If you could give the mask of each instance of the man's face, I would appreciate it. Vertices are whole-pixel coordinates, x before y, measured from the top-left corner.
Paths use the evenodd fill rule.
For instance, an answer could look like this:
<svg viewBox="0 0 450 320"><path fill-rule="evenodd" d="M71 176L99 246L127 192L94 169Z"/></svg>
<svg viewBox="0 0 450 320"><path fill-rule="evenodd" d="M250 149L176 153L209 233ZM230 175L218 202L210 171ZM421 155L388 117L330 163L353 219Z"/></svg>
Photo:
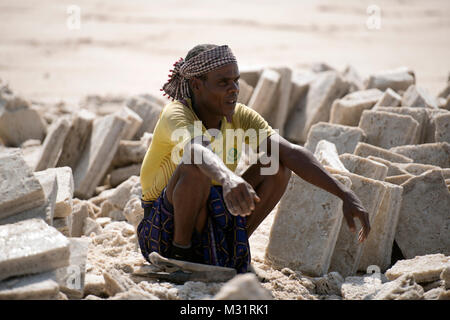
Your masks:
<svg viewBox="0 0 450 320"><path fill-rule="evenodd" d="M206 107L207 111L213 114L221 117L226 116L229 122L233 114L239 92L239 84L238 82L240 75L237 63L232 63L219 68L206 74L206 80L196 79L199 81L195 95L196 102Z"/></svg>

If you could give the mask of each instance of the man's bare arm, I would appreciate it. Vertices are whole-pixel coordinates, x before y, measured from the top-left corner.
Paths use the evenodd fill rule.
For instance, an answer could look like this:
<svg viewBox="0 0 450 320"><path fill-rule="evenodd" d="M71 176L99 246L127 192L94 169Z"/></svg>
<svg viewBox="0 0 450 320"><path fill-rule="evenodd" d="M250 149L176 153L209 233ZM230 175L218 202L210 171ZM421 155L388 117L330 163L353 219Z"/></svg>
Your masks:
<svg viewBox="0 0 450 320"><path fill-rule="evenodd" d="M368 217L368 213L359 199L352 190L341 183L330 174L326 170L310 151L303 147L289 142L279 135L269 137L268 150L269 155L271 143L279 143L279 161L284 165L291 170L301 178L310 183L337 196L343 200L343 213L346 221L351 231L356 231L354 218L358 218L361 222L362 228L359 233L359 241L364 241L367 237L370 231L370 225Z"/></svg>
<svg viewBox="0 0 450 320"><path fill-rule="evenodd" d="M255 202L261 201L250 184L230 170L226 166L223 162L213 151L208 148L209 143L200 137L193 140L185 146L182 163L196 165L205 175L218 182L222 185L224 200L231 214L244 216L249 215L255 206Z"/></svg>

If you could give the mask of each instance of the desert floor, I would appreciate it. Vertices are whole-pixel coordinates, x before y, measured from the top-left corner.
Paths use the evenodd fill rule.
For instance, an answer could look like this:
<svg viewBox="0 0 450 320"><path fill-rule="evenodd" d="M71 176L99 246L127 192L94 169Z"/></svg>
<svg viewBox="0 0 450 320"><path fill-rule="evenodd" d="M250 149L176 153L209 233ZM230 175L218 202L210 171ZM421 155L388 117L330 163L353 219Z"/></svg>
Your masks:
<svg viewBox="0 0 450 320"><path fill-rule="evenodd" d="M189 49L200 43L229 44L237 57L241 68L248 66L289 66L295 69L308 68L312 63L324 62L342 71L349 63L365 78L371 73L405 65L416 71L417 83L435 95L443 88L450 70L450 0L413 1L399 0L344 1L322 0L310 1L288 0L270 1L266 0L232 1L132 0L125 1L107 0L45 0L41 1L1 0L0 5L0 79L10 84L11 89L26 98L44 101L62 100L75 104L87 95L100 95L125 96L144 93L160 94L159 89L166 80L172 64L180 57L184 57ZM70 11L73 4L79 9L79 29L76 29L76 12ZM370 9L373 4L379 9L379 15Z"/></svg>

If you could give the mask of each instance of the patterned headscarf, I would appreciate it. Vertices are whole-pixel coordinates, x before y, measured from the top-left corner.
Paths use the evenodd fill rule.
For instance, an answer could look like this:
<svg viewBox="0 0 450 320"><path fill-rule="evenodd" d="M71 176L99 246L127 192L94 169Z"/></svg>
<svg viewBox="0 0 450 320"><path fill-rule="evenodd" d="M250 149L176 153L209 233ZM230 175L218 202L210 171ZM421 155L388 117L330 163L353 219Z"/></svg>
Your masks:
<svg viewBox="0 0 450 320"><path fill-rule="evenodd" d="M173 72L169 76L169 80L166 82L161 90L165 92L164 96L167 94L170 98L178 100L186 98L190 98L188 83L188 79L205 74L227 64L233 63L237 63L237 61L231 50L227 45L223 45L202 52L187 61L181 58L173 65L174 69L169 71Z"/></svg>

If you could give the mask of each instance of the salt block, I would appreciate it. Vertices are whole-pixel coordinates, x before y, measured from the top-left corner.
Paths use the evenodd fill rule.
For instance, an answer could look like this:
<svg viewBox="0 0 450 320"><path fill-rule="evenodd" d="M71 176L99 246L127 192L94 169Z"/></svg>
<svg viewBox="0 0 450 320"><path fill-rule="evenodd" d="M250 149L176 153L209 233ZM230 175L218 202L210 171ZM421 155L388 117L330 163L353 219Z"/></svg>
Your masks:
<svg viewBox="0 0 450 320"><path fill-rule="evenodd" d="M351 65L347 65L342 73L344 80L349 83L350 87L349 88L349 92L360 91L364 89L364 85L363 80L357 70Z"/></svg>
<svg viewBox="0 0 450 320"><path fill-rule="evenodd" d="M366 271L370 265L377 265L383 273L388 268L391 262L391 257L393 244L399 217L402 199L403 188L400 186L384 182L386 189L381 205L373 220L370 233L363 247L363 251L359 265L359 270Z"/></svg>
<svg viewBox="0 0 450 320"><path fill-rule="evenodd" d="M434 97L429 94L426 90L415 85L410 85L403 95L401 106L417 108L418 107L427 108L438 108L437 103Z"/></svg>
<svg viewBox="0 0 450 320"><path fill-rule="evenodd" d="M114 157L112 164L115 167L122 167L127 166L133 164L141 164L145 156L146 152L148 148L142 141L121 140L118 148Z"/></svg>
<svg viewBox="0 0 450 320"><path fill-rule="evenodd" d="M450 257L446 256L443 254L426 254L428 255L417 256L411 259L401 260L397 261L385 274L389 280L394 280L406 274L411 274L417 283L425 283L439 280L441 274L446 268L450 267Z"/></svg>
<svg viewBox="0 0 450 320"><path fill-rule="evenodd" d="M265 261L277 268L287 267L296 270L315 276L321 276L327 273L343 217L342 210L342 200L335 196L309 183L294 174L290 180L286 191L280 201L270 232L268 245L266 250ZM334 175L336 179L347 187L351 184L350 179L339 175Z"/></svg>
<svg viewBox="0 0 450 320"><path fill-rule="evenodd" d="M399 163L394 163L385 159L373 156L368 156L367 159L371 160L378 163L385 165L388 169L386 177L398 175L408 174L408 172L402 169L397 165Z"/></svg>
<svg viewBox="0 0 450 320"><path fill-rule="evenodd" d="M400 106L402 99L400 95L390 88L387 88L384 92L380 99L378 101L374 106L374 110L375 109L381 106L390 107L396 107Z"/></svg>
<svg viewBox="0 0 450 320"><path fill-rule="evenodd" d="M105 281L105 289L106 293L110 296L114 296L118 293L125 292L133 288L138 287L132 280L128 278L120 271L116 269L111 269L111 270L103 272L103 276Z"/></svg>
<svg viewBox="0 0 450 320"><path fill-rule="evenodd" d="M125 127L122 134L121 139L126 140L131 140L135 136L137 132L140 128L143 122L142 118L134 111L129 108L125 106L119 110L119 111L115 113L120 117L122 117L126 122Z"/></svg>
<svg viewBox="0 0 450 320"><path fill-rule="evenodd" d="M107 201L113 205L117 208L123 210L123 209L130 198L131 192L133 188L136 184L140 184L140 181L138 176L132 176L122 183L116 188L115 188L113 192L108 196Z"/></svg>
<svg viewBox="0 0 450 320"><path fill-rule="evenodd" d="M349 153L353 153L356 146L360 141L365 141L366 137L364 132L361 128L342 125L323 122L320 122L313 125L310 130L304 147L313 152L316 150L317 143L321 140L326 140L335 144L338 154Z"/></svg>
<svg viewBox="0 0 450 320"><path fill-rule="evenodd" d="M247 105L248 103L249 102L254 90L254 88L248 84L245 80L241 79L239 79L239 92L237 102L240 103Z"/></svg>
<svg viewBox="0 0 450 320"><path fill-rule="evenodd" d="M105 288L105 281L103 276L89 273L86 273L85 277L84 294L85 296L90 295L98 296L102 296L106 295Z"/></svg>
<svg viewBox="0 0 450 320"><path fill-rule="evenodd" d="M447 188L442 174L440 170L430 170L419 176L410 179L402 184L403 189L403 199L395 239L402 252L403 256L409 259L419 255L438 253L450 254L450 237L448 237L448 231L450 227L449 211L450 205L450 194Z"/></svg>
<svg viewBox="0 0 450 320"><path fill-rule="evenodd" d="M425 138L428 121L428 114L425 108L393 107L378 107L373 109L376 111L383 111L402 115L406 115L410 116L416 120L419 125L417 130L416 135L411 144L416 144L423 143Z"/></svg>
<svg viewBox="0 0 450 320"><path fill-rule="evenodd" d="M248 104L249 107L255 110L262 115L267 115L270 111L272 97L275 93L277 89L281 76L277 71L266 68L262 73L255 87L251 98Z"/></svg>
<svg viewBox="0 0 450 320"><path fill-rule="evenodd" d="M354 153L355 155L363 157L374 156L393 162L404 163L410 163L414 161L412 159L405 156L389 150L379 147L374 146L370 144L362 142L359 142L356 147Z"/></svg>
<svg viewBox="0 0 450 320"><path fill-rule="evenodd" d="M42 219L28 219L17 223L0 226L0 280L13 276L43 272L68 265L70 253L69 246L69 240L54 228L45 223Z"/></svg>
<svg viewBox="0 0 450 320"><path fill-rule="evenodd" d="M117 150L122 132L125 125L125 121L116 115L110 115L95 120L92 134L80 160L73 174L75 187L75 196L79 198L90 198L94 193L96 188L108 169Z"/></svg>
<svg viewBox="0 0 450 320"><path fill-rule="evenodd" d="M416 176L421 174L429 170L440 170L441 168L437 166L430 165L418 163L393 163L393 165L397 167L403 171L406 171L402 174L408 173Z"/></svg>
<svg viewBox="0 0 450 320"><path fill-rule="evenodd" d="M0 282L0 300L53 300L57 298L59 291L59 286L57 282L53 280L53 272L45 272L37 274L11 278Z"/></svg>
<svg viewBox="0 0 450 320"><path fill-rule="evenodd" d="M450 266L446 266L443 271L442 271L440 275L440 279L442 279L444 281L444 285L446 289L450 289Z"/></svg>
<svg viewBox="0 0 450 320"><path fill-rule="evenodd" d="M16 95L6 86L0 86L0 138L6 146L14 147L18 147L25 141L29 139L37 139L41 141L44 139L46 132L46 126L45 122L36 110L30 106L29 102Z"/></svg>
<svg viewBox="0 0 450 320"><path fill-rule="evenodd" d="M383 148L388 149L392 147L410 144L414 141L419 124L411 116L394 114L389 112L365 110L362 115L358 126L366 133L366 142L373 145Z"/></svg>
<svg viewBox="0 0 450 320"><path fill-rule="evenodd" d="M450 143L450 112L446 114L442 114L436 117L435 122L435 128L436 126L435 135L435 141L438 142L445 142Z"/></svg>
<svg viewBox="0 0 450 320"><path fill-rule="evenodd" d="M415 282L414 278L412 274L406 274L392 281L384 283L375 293L367 295L364 299L367 300L420 300L423 298L424 292L423 288Z"/></svg>
<svg viewBox="0 0 450 320"><path fill-rule="evenodd" d="M89 217L87 217L83 226L83 235L88 236L89 236L93 233L97 235L101 234L103 232L102 228L98 222L97 222L93 219Z"/></svg>
<svg viewBox="0 0 450 320"><path fill-rule="evenodd" d="M341 171L348 172L348 171L341 161L337 152L336 147L334 144L326 140L320 140L317 145L314 155L321 164L329 166L337 170Z"/></svg>
<svg viewBox="0 0 450 320"><path fill-rule="evenodd" d="M381 163L365 158L361 157L348 153L343 153L339 157L344 166L352 173L359 175L376 180L384 181L384 180L387 175L388 171L388 167Z"/></svg>
<svg viewBox="0 0 450 320"><path fill-rule="evenodd" d="M127 221L137 229L137 227L142 220L144 216L144 210L141 205L141 202L139 198L133 197L135 198L132 198L127 202L123 211L123 213Z"/></svg>
<svg viewBox="0 0 450 320"><path fill-rule="evenodd" d="M429 143L438 142L435 140L436 128L436 120L439 116L443 115L450 114L450 112L446 110L442 109L437 109L423 108L427 113L428 117L425 130L423 141L423 143Z"/></svg>
<svg viewBox="0 0 450 320"><path fill-rule="evenodd" d="M69 217L64 217L60 218L54 218L53 223L53 227L55 228L65 236L68 237L70 236L70 226Z"/></svg>
<svg viewBox="0 0 450 320"><path fill-rule="evenodd" d="M437 287L429 290L424 293L423 299L426 300L439 300L441 294L445 294L446 291L441 287ZM442 299L444 300L448 300L448 298L446 299ZM449 292L450 294L450 291Z"/></svg>
<svg viewBox="0 0 450 320"><path fill-rule="evenodd" d="M291 115L296 112L295 110L306 96L310 83L318 76L314 73L310 72L306 72L292 71L291 84L291 89L288 107L288 114ZM290 119L287 119L288 123Z"/></svg>
<svg viewBox="0 0 450 320"><path fill-rule="evenodd" d="M153 131L159 118L161 112L164 105L156 98L150 95L138 95L140 96L133 97L127 100L126 106L138 114L141 118L143 122L136 134L134 139L138 139L146 132L154 133Z"/></svg>
<svg viewBox="0 0 450 320"><path fill-rule="evenodd" d="M414 73L410 70L404 67L396 69L390 70L377 72L376 74L370 75L366 81L366 88L377 88L383 91L389 88L397 92L406 90L410 85L415 84L415 78Z"/></svg>
<svg viewBox="0 0 450 320"><path fill-rule="evenodd" d="M70 128L70 121L65 117L63 117L53 123L49 128L41 150L40 158L36 164L34 171L40 171L44 170L48 168L54 168L57 164L60 155L63 148L64 142Z"/></svg>
<svg viewBox="0 0 450 320"><path fill-rule="evenodd" d="M44 191L39 181L34 175L32 171L27 165L23 159L20 149L5 149L0 151L0 219L8 217L23 211L41 206L45 204L46 200Z"/></svg>
<svg viewBox="0 0 450 320"><path fill-rule="evenodd" d="M74 189L74 183L72 171L71 167L59 167L57 168L50 168L42 172L43 174L48 173L53 173L56 175L58 184L58 191L55 205L54 214L54 218L59 218L68 217L72 212Z"/></svg>
<svg viewBox="0 0 450 320"><path fill-rule="evenodd" d="M331 260L330 271L336 271L345 277L355 274L358 268L363 248L363 244L358 242L358 238L357 231L361 229L361 224L359 219L355 219L356 233L351 232L346 222L342 223ZM384 183L351 173L342 173L342 175L350 178L352 182L351 189L358 197L369 214L369 220L372 225L380 206L386 190Z"/></svg>
<svg viewBox="0 0 450 320"><path fill-rule="evenodd" d="M388 149L391 151L405 156L410 158L414 160L414 162L433 165L442 168L450 168L450 143L444 142L437 143L429 143L418 145L408 145L395 147Z"/></svg>
<svg viewBox="0 0 450 320"><path fill-rule="evenodd" d="M271 292L262 286L258 280L255 274L251 273L237 275L233 278L224 284L217 294L212 298L215 300L273 300Z"/></svg>
<svg viewBox="0 0 450 320"><path fill-rule="evenodd" d="M363 111L372 108L382 96L382 92L377 89L368 89L370 90L365 90L353 92L340 99L335 100L331 108L330 115L330 123L333 123L351 126L358 126L359 120Z"/></svg>
<svg viewBox="0 0 450 320"><path fill-rule="evenodd" d="M110 183L112 187L115 187L125 181L132 176L140 176L141 164L133 164L128 166L113 170L111 173L110 179Z"/></svg>
<svg viewBox="0 0 450 320"><path fill-rule="evenodd" d="M305 106L297 117L295 125L291 126L290 131L287 131L287 137L301 143L305 142L309 131L312 125L321 121L328 122L330 117L330 111L333 101L341 97L347 93L349 85L342 78L338 72L334 71L325 71L327 72L320 73L315 80L311 83L306 97Z"/></svg>
<svg viewBox="0 0 450 320"><path fill-rule="evenodd" d="M83 234L83 230L84 224L86 220L89 215L88 208L88 204L85 202L81 202L83 203L78 204L73 207L73 211L69 218L69 224L70 236L73 237L81 237Z"/></svg>
<svg viewBox="0 0 450 320"><path fill-rule="evenodd" d="M359 277L361 276L354 276L346 277L344 283L342 284L340 292L343 298L347 300L363 300L367 296L376 292L381 288L382 284L382 280L374 275Z"/></svg>
<svg viewBox="0 0 450 320"><path fill-rule="evenodd" d="M54 210L55 206L58 187L57 179L55 173L48 173L44 171L35 172L35 176L39 181L43 188L45 195L46 202L41 206L26 210L0 220L0 225L15 223L26 219L39 218L43 219L47 224L51 225L53 224Z"/></svg>
<svg viewBox="0 0 450 320"><path fill-rule="evenodd" d="M258 81L260 76L262 73L264 68L261 66L252 66L246 65L248 66L243 65L245 66L240 66L239 70L240 74L240 79L242 79L247 82L250 86L255 87L256 87Z"/></svg>
<svg viewBox="0 0 450 320"><path fill-rule="evenodd" d="M88 250L91 239L89 238L69 238L70 244L69 246L70 250L69 266L65 267L59 268L54 271L55 279L59 285L61 291L66 294L69 299L81 299L83 296L86 268L86 263Z"/></svg>
<svg viewBox="0 0 450 320"><path fill-rule="evenodd" d="M288 67L281 67L279 68L274 68L275 71L279 73L280 77L275 93L271 100L271 107L268 111L266 117L265 114L261 114L268 122L274 129L278 129L280 135L284 135L284 128L288 115L289 100L292 87L292 70Z"/></svg>
<svg viewBox="0 0 450 320"><path fill-rule="evenodd" d="M405 182L414 177L414 175L408 174L403 174L401 175L397 175L386 177L385 180L387 182L398 185L401 185Z"/></svg>
<svg viewBox="0 0 450 320"><path fill-rule="evenodd" d="M82 109L75 113L69 130L64 141L63 147L57 163L56 167L62 167L67 166L74 170L82 153L79 151L84 149L91 134L93 122L96 116L95 114L85 109Z"/></svg>

